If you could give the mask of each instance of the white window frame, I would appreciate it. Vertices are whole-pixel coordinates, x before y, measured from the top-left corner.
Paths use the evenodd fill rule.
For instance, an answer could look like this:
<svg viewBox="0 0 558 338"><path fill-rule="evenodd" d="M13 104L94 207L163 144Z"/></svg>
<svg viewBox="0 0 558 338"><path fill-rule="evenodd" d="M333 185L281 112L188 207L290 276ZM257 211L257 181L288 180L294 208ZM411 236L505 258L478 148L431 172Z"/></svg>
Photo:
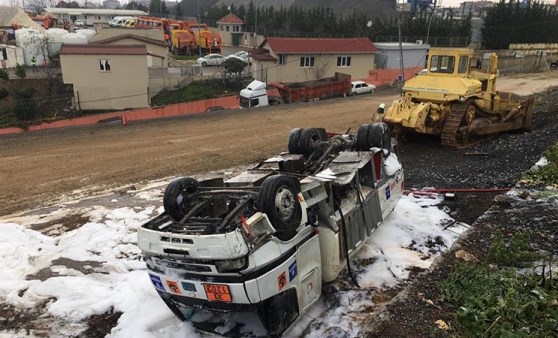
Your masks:
<svg viewBox="0 0 558 338"><path fill-rule="evenodd" d="M278 64L285 65L283 64L287 64L287 54L279 54L278 57Z"/></svg>
<svg viewBox="0 0 558 338"><path fill-rule="evenodd" d="M338 56L337 61L337 67L350 67L351 65L351 56Z"/></svg>
<svg viewBox="0 0 558 338"><path fill-rule="evenodd" d="M103 73L112 72L112 68L111 61L110 59L99 59L98 62L99 62L98 64L99 72ZM106 67L107 63L109 68L107 71ZM101 68L102 66L103 68L103 69Z"/></svg>
<svg viewBox="0 0 558 338"><path fill-rule="evenodd" d="M313 56L301 56L300 59L300 67L303 68L314 68L315 66L315 57Z"/></svg>

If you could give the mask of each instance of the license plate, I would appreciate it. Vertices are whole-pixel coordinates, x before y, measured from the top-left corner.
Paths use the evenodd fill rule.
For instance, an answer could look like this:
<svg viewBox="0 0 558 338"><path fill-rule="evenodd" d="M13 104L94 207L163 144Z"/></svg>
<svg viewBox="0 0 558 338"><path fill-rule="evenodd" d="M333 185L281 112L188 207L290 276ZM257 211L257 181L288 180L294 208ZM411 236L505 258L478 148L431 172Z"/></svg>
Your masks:
<svg viewBox="0 0 558 338"><path fill-rule="evenodd" d="M232 298L230 292L229 286L221 284L204 284L204 287L208 301L227 302L232 302Z"/></svg>

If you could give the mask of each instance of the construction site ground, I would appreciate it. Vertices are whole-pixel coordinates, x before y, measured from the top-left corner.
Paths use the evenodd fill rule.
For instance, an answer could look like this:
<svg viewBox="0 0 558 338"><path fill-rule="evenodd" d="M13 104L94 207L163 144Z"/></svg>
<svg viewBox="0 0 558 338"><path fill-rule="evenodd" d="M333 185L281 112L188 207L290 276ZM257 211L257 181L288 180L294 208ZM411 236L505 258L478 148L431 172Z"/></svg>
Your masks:
<svg viewBox="0 0 558 338"><path fill-rule="evenodd" d="M344 132L350 128L356 132L359 125L370 122L373 111L381 102L388 104L399 96L395 90L384 90L375 94L310 103L269 107L261 109L219 111L200 116L172 118L132 123L125 127L118 124L104 124L10 135L0 137L0 178L2 185L0 200L0 215L54 203L64 194L91 194L111 188L169 176L188 175L253 163L286 148L289 130L298 127L324 127L335 132ZM519 75L503 78L499 82L500 90L528 94L543 90L557 82L558 71L527 75ZM402 160L407 166L417 162L408 156L417 156L421 162L425 160L415 151L404 151L415 146L410 144L403 147ZM452 156L453 152L439 147L437 141L428 141L428 156L433 156L439 151ZM411 177L407 187L420 186L420 182L412 182L413 168L409 168ZM424 182L428 185L442 185L446 182ZM450 182L456 173L451 172Z"/></svg>
<svg viewBox="0 0 558 338"><path fill-rule="evenodd" d="M0 216L46 206L56 206L59 201L113 190L117 191L148 180L210 172L252 163L286 149L289 130L298 127L324 127L331 131L344 132L350 127L355 132L359 125L370 122L372 113L381 102L388 104L399 96L392 90L385 90L375 94L303 104L277 106L267 109L219 111L200 116L174 118L131 123L124 127L118 124L105 124L4 136L0 137L0 177L2 184L0 199ZM547 89L557 83L558 71L536 74L506 77L499 81L500 91L512 91L526 95L545 91L537 96L533 131L507 133L466 149L457 151L441 147L439 138L425 136L415 137L400 146L400 154L405 170L407 189L428 187L447 188L479 188L512 187L541 156L543 151L558 140L558 89ZM382 313L371 315L375 320L363 330L363 335L394 337L429 336L433 331L434 321L451 317L442 307L425 305L424 299L436 299L435 281L444 277L449 260L427 275L418 275L409 288L394 298L386 298ZM540 203L536 205L514 200L496 207L487 222L493 226L518 227L530 223L534 212L549 212L556 216L556 210ZM457 194L455 199L445 203L454 219L471 224L493 205L493 199L498 193L473 192ZM460 243L461 247L480 256L487 246L485 228L474 225L472 232ZM102 332L109 332L114 323L110 318L94 325L107 328ZM518 206L513 214L498 213L498 209L509 209L511 205ZM555 232L557 220L550 223Z"/></svg>

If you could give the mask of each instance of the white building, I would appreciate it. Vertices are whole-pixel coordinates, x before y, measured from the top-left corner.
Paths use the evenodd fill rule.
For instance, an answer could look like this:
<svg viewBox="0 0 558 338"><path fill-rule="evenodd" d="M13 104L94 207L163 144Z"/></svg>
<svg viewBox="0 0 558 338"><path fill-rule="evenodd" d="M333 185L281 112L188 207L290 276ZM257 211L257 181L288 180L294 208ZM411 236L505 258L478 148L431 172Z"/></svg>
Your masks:
<svg viewBox="0 0 558 338"><path fill-rule="evenodd" d="M46 8L44 14L49 15L57 19L61 22L66 21L82 20L98 24L105 24L117 16L129 16L134 17L148 15L144 11L136 10L101 9L67 8Z"/></svg>
<svg viewBox="0 0 558 338"><path fill-rule="evenodd" d="M16 68L17 64L23 65L25 64L23 52L22 48L11 45L0 44L0 69L12 68Z"/></svg>
<svg viewBox="0 0 558 338"><path fill-rule="evenodd" d="M375 61L376 69L396 69L400 68L400 52L399 43L395 42L374 42L374 46L379 50L375 56ZM415 44L411 43L402 43L403 57L404 66L405 68L425 66L426 60L426 55L430 46L430 45L419 43Z"/></svg>

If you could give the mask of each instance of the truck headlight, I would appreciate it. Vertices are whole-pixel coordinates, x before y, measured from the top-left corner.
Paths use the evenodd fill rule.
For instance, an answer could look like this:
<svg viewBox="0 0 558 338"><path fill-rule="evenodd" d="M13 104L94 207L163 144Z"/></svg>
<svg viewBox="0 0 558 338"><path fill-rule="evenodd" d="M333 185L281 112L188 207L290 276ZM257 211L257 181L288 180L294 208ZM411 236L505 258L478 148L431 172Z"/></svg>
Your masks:
<svg viewBox="0 0 558 338"><path fill-rule="evenodd" d="M464 96L460 96L459 99L460 102L465 102L465 100L466 100Z"/></svg>
<svg viewBox="0 0 558 338"><path fill-rule="evenodd" d="M245 268L247 264L247 258L245 257L240 257L242 258L226 260L215 261L215 265L218 272L235 272L241 270Z"/></svg>

